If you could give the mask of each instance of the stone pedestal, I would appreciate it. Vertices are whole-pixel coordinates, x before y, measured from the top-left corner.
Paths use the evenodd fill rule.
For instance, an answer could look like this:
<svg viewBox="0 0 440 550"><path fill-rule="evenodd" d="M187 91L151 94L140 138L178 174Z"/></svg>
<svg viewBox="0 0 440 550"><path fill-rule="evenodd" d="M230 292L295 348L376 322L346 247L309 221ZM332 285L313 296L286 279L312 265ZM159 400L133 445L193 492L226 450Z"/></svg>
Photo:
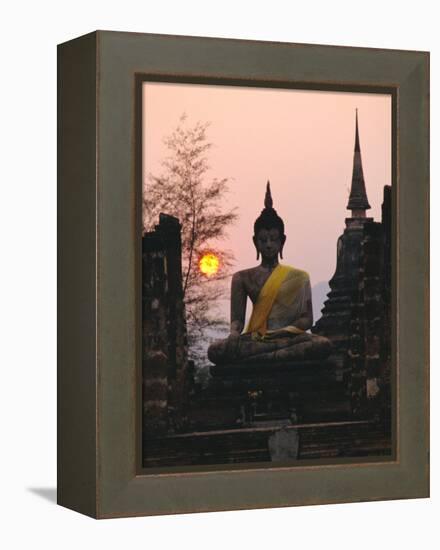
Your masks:
<svg viewBox="0 0 440 550"><path fill-rule="evenodd" d="M318 418L322 409L327 417L333 407L333 416L340 414L347 404L342 402L345 394L342 380L338 379L337 366L331 358L319 361L311 360L292 362L236 364L211 366L212 379L210 391L216 394L220 403L224 395L230 400L234 398L236 405L236 423L246 426L256 422L278 420L301 421L307 418Z"/></svg>

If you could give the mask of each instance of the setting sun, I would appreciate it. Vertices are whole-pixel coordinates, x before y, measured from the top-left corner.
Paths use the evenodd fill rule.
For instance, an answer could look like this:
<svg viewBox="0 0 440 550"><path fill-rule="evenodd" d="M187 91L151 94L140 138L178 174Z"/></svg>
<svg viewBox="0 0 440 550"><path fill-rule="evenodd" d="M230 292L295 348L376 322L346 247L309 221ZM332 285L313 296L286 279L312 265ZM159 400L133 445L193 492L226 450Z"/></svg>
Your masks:
<svg viewBox="0 0 440 550"><path fill-rule="evenodd" d="M214 275L218 272L219 266L219 257L212 253L206 253L201 256L199 263L199 267L200 271L208 277Z"/></svg>

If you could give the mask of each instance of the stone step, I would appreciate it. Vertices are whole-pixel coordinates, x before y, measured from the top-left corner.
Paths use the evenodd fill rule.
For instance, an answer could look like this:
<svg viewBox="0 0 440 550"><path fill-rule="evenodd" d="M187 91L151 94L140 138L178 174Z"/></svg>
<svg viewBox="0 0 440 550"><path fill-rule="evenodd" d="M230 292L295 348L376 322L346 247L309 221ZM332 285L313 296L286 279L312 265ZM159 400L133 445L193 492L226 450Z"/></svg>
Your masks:
<svg viewBox="0 0 440 550"><path fill-rule="evenodd" d="M320 460L351 457L391 457L392 448L390 432L387 428L369 421L355 421L295 424L288 425L288 420L269 423L265 426L260 423L252 426L233 429L168 435L160 438L144 440L144 451L143 464L145 468L156 467L249 463L260 462L271 462L274 454L273 448L274 434L292 432L292 441L296 440L297 456L296 460L289 459L294 464L298 461L320 459Z"/></svg>

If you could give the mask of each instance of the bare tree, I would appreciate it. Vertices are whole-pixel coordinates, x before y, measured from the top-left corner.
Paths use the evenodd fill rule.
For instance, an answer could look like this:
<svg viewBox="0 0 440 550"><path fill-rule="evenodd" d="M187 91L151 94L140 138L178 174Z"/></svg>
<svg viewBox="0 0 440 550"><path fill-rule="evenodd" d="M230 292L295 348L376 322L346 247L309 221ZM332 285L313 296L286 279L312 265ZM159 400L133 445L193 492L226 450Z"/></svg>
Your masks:
<svg viewBox="0 0 440 550"><path fill-rule="evenodd" d="M192 126L188 125L185 113L180 119L177 128L163 140L168 149L169 154L162 163L163 171L159 176L149 174L144 188L143 217L144 231L152 230L157 221L161 211L177 217L182 225L182 283L186 309L190 354L195 361L201 360L208 329L225 325L226 321L218 316L217 301L225 296L225 280L230 274L234 259L232 252L221 247L221 242L227 235L227 229L237 218L236 209L225 210L222 201L228 191L228 179L209 178L209 167L207 155L212 146L207 137L208 123L197 122ZM218 258L218 270L209 276L201 272L199 261L208 252Z"/></svg>

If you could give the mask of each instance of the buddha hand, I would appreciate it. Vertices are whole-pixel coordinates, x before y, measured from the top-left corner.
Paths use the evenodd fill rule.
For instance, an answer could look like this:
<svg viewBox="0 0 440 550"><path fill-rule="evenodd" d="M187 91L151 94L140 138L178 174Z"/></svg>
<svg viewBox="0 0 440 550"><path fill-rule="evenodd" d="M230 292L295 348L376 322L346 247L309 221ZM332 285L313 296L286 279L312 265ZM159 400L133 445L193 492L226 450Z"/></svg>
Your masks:
<svg viewBox="0 0 440 550"><path fill-rule="evenodd" d="M226 353L229 358L234 359L236 358L238 354L238 350L240 335L237 333L233 332L227 337L226 342Z"/></svg>

